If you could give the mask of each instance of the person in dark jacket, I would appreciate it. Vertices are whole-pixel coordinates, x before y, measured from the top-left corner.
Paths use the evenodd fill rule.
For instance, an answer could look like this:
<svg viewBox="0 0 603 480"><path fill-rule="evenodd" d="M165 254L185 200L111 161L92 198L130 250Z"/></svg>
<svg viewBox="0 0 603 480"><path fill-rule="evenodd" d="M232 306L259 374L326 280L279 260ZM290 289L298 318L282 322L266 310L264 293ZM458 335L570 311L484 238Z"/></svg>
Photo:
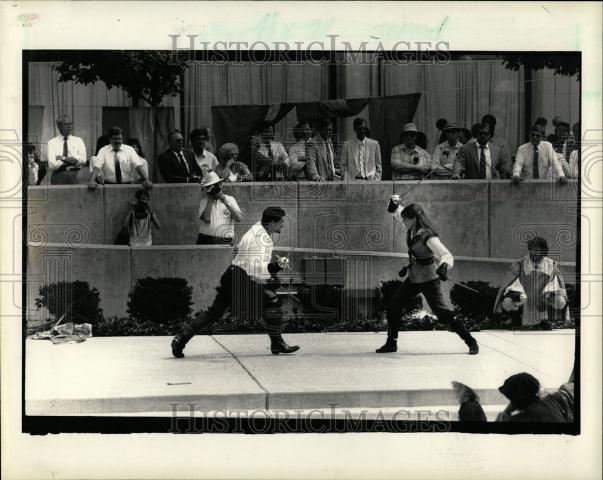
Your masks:
<svg viewBox="0 0 603 480"><path fill-rule="evenodd" d="M200 182L202 175L201 169L197 164L194 154L191 150L183 150L184 140L182 134L176 130L169 133L169 148L158 156L159 169L163 178L166 183L196 183Z"/></svg>
<svg viewBox="0 0 603 480"><path fill-rule="evenodd" d="M574 418L574 385L573 372L568 383L561 386L558 391L543 397L540 392L541 388L539 381L530 374L523 372L507 378L499 390L510 402L506 409L497 417L497 421L506 422L538 422L561 423L572 423Z"/></svg>

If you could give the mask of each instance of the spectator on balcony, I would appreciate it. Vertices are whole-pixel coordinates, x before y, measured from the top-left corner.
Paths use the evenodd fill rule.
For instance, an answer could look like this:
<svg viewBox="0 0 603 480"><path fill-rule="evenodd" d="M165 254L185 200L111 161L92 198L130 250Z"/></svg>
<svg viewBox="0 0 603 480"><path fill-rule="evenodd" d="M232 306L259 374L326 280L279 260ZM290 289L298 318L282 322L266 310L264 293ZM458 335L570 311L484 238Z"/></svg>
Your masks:
<svg viewBox="0 0 603 480"><path fill-rule="evenodd" d="M130 146L135 150L139 157L143 165L143 169L146 175L146 178L150 178L148 170L148 163L144 154L140 141L136 138L129 138L125 143ZM135 180L143 180L140 176Z"/></svg>
<svg viewBox="0 0 603 480"><path fill-rule="evenodd" d="M123 144L123 133L120 127L112 127L108 133L110 144L101 148L91 164L92 171L88 183L89 189L95 189L97 186L97 179L102 173L102 182L106 184L127 184L135 182L138 178L142 178L142 183L145 188L151 189L153 185L143 168L143 164L133 148L131 146Z"/></svg>
<svg viewBox="0 0 603 480"><path fill-rule="evenodd" d="M420 179L430 174L432 158L427 152L416 144L416 141L419 131L414 123L407 123L402 130L401 144L397 145L392 149L391 156L392 180L409 180Z"/></svg>
<svg viewBox="0 0 603 480"><path fill-rule="evenodd" d="M443 132L447 140L437 145L433 152L432 161L432 167L435 171L432 175L432 179L450 179L454 171L454 165L456 157L463 145L459 140L460 130L455 123L450 123L443 127Z"/></svg>
<svg viewBox="0 0 603 480"><path fill-rule="evenodd" d="M199 211L199 217L200 221L197 245L232 245L234 241L234 223L242 221L242 213L234 197L224 194L221 188L222 179L218 176L216 172L209 172L204 177L201 184L202 189Z"/></svg>
<svg viewBox="0 0 603 480"><path fill-rule="evenodd" d="M294 127L293 132L296 142L289 148L288 152L290 164L290 173L291 179L298 180L306 180L305 167L307 158L306 153L306 144L311 138L312 131L308 122L306 121L301 121Z"/></svg>
<svg viewBox="0 0 603 480"><path fill-rule="evenodd" d="M253 165L256 180L261 181L279 181L284 180L290 165L290 161L287 153L282 143L276 141L276 137L274 123L270 121L263 121L257 133L252 142L252 147L254 154L255 165Z"/></svg>
<svg viewBox="0 0 603 480"><path fill-rule="evenodd" d="M207 126L200 126L199 129L206 132L206 139L205 143L204 148L207 152L214 154L216 153L215 143L215 139L211 128Z"/></svg>
<svg viewBox="0 0 603 480"><path fill-rule="evenodd" d="M510 178L512 170L512 164L511 151L508 142L503 138L495 133L497 121L493 115L489 114L483 116L481 122L489 125L490 137L488 141L490 145L497 146L500 152L499 155L502 163L502 167L499 171L501 178Z"/></svg>
<svg viewBox="0 0 603 480"><path fill-rule="evenodd" d="M35 144L31 142L26 142L24 150L24 163L27 167L27 181L26 185L31 186L39 185L44 178L47 170L40 160L40 153Z"/></svg>
<svg viewBox="0 0 603 480"><path fill-rule="evenodd" d="M201 171L196 162L194 153L190 150L183 150L184 139L180 131L174 130L168 135L169 144L169 148L158 156L159 169L163 178L166 183L198 183L201 178Z"/></svg>
<svg viewBox="0 0 603 480"><path fill-rule="evenodd" d="M318 122L316 129L316 134L306 145L306 152L308 159L306 163L306 179L313 181L331 181L341 178L335 164L335 150L331 138L333 134L333 125L332 120L328 118L324 118Z"/></svg>
<svg viewBox="0 0 603 480"><path fill-rule="evenodd" d="M368 138L368 125L365 119L358 117L353 121L353 129L356 134L356 138L350 142L345 142L342 147L341 163L345 178L349 180L356 180L381 181L382 173L381 155L379 143L375 140Z"/></svg>
<svg viewBox="0 0 603 480"><path fill-rule="evenodd" d="M567 161L569 153L567 150L567 144L570 139L570 126L568 122L558 120L555 125L555 132L548 136L546 140L552 144L555 151L562 154Z"/></svg>
<svg viewBox="0 0 603 480"><path fill-rule="evenodd" d="M566 183L566 178L557 154L554 150L552 145L547 141L543 141L543 132L540 126L534 125L530 130L530 142L522 145L518 148L514 165L512 183L517 186L521 180L534 179L543 179L558 178L560 183Z"/></svg>
<svg viewBox="0 0 603 480"><path fill-rule="evenodd" d="M206 175L210 171L214 171L218 165L218 160L212 152L208 151L206 147L208 143L209 135L209 129L206 127L192 130L189 135L189 139L195 159L196 168L195 169L196 174L202 177Z"/></svg>
<svg viewBox="0 0 603 480"><path fill-rule="evenodd" d="M447 119L441 118L436 121L436 129L438 130L438 134L437 136L438 140L438 144L440 144L446 141L446 132L444 131L444 127L450 123L446 120Z"/></svg>
<svg viewBox="0 0 603 480"><path fill-rule="evenodd" d="M579 178L580 168L581 142L581 138L580 123L575 123L572 128L574 139L573 143L571 145L568 164L568 168L565 173L567 178L577 179Z"/></svg>
<svg viewBox="0 0 603 480"><path fill-rule="evenodd" d="M75 184L79 183L79 171L86 162L86 149L83 140L79 137L72 135L72 122L70 117L66 115L61 115L56 120L56 124L60 134L48 141L47 148L47 160L51 184Z"/></svg>
<svg viewBox="0 0 603 480"><path fill-rule="evenodd" d="M236 144L232 143L226 143L219 148L218 155L218 165L213 169L220 179L227 182L247 182L253 180L253 176L250 170L246 164L238 160L239 154L239 150Z"/></svg>
<svg viewBox="0 0 603 480"><path fill-rule="evenodd" d="M535 120L534 125L540 126L543 132L544 133L545 133L547 129L548 123L547 119L543 117L539 117Z"/></svg>
<svg viewBox="0 0 603 480"><path fill-rule="evenodd" d="M472 128L472 133L475 137L477 141L472 141L465 144L459 151L456 157L452 179L499 179L501 176L501 172L506 172L505 167L505 163L501 155L499 147L489 143L490 133L489 125L484 123L477 123Z"/></svg>
<svg viewBox="0 0 603 480"><path fill-rule="evenodd" d="M459 134L459 140L463 145L473 140L473 136L470 129L465 128L461 128Z"/></svg>

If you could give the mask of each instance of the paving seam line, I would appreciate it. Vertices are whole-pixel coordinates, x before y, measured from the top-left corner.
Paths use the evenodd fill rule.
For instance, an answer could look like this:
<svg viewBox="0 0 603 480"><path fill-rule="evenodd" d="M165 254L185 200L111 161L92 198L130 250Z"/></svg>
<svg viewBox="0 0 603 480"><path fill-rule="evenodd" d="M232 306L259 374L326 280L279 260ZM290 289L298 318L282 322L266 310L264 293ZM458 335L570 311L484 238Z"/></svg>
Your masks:
<svg viewBox="0 0 603 480"><path fill-rule="evenodd" d="M480 341L480 345L484 345L488 348L489 348L505 356L536 370L542 374L547 376L548 377L553 378L552 376L529 364L525 362L498 349L487 344L482 341Z"/></svg>
<svg viewBox="0 0 603 480"><path fill-rule="evenodd" d="M500 335L495 333L487 332L482 332L511 344L529 351L540 355L558 363L561 364L557 359L557 357L553 357L542 353L527 346L517 343L515 343ZM572 335L570 334L563 334L566 335ZM574 337L576 336L574 333Z"/></svg>
<svg viewBox="0 0 603 480"><path fill-rule="evenodd" d="M224 345L220 342L212 335L209 336L224 350L232 356L232 357L251 378L265 394L265 407L267 411L269 408L269 392L263 386L259 381L241 361L237 357L237 356Z"/></svg>

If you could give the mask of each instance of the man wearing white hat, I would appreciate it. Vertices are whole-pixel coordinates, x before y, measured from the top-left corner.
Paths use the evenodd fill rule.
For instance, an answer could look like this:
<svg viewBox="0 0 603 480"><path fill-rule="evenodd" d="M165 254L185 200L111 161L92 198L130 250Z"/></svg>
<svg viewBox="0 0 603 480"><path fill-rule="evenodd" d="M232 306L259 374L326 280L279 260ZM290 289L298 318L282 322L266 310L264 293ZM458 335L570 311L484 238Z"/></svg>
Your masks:
<svg viewBox="0 0 603 480"><path fill-rule="evenodd" d="M403 127L402 134L402 144L396 146L392 149L391 156L392 180L409 180L420 179L430 173L432 160L431 155L421 148L416 145L416 139L419 132L414 123L408 123Z"/></svg>
<svg viewBox="0 0 603 480"><path fill-rule="evenodd" d="M222 192L221 186L222 180L215 172L210 171L203 178L201 185L201 199L199 209L199 217L200 221L199 232L197 240L197 245L219 244L232 245L234 240L234 223L242 221L242 214L235 198Z"/></svg>

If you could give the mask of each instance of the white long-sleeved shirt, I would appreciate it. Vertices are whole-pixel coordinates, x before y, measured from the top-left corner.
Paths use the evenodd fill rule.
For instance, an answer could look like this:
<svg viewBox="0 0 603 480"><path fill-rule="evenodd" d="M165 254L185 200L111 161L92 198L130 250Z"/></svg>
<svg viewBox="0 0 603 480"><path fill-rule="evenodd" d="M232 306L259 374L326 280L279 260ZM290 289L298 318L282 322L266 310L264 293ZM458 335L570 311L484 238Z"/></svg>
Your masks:
<svg viewBox="0 0 603 480"><path fill-rule="evenodd" d="M274 245L271 237L259 221L244 234L236 248L236 255L231 264L242 268L251 277L257 281L264 281L269 279L270 275L267 267L271 260Z"/></svg>
<svg viewBox="0 0 603 480"><path fill-rule="evenodd" d="M64 136L60 135L49 140L47 146L47 158L49 169L55 170L65 164L61 161L56 159L57 156L63 157ZM79 137L71 135L67 136L68 155L78 159L78 165L83 166L86 162L86 149L83 140Z"/></svg>
<svg viewBox="0 0 603 480"><path fill-rule="evenodd" d="M428 239L426 243L428 247L432 250L436 258L436 265L438 266L442 263L447 263L450 268L452 268L454 264L454 259L452 255L449 251L444 245L438 237L433 237Z"/></svg>
<svg viewBox="0 0 603 480"><path fill-rule="evenodd" d="M130 145L122 144L118 150L117 155L122 175L122 182L134 182L138 177L136 168L143 165L142 161L134 149ZM101 171L106 182L113 183L117 183L115 168L115 153L111 145L106 145L99 150L98 154L91 162L91 168L97 168Z"/></svg>
<svg viewBox="0 0 603 480"><path fill-rule="evenodd" d="M454 264L454 258L448 249L444 245L438 237L433 237L426 241L427 245L434 254L436 259L436 265L438 266L442 263L447 263L451 269ZM403 205L399 205L396 211L393 212L393 216L401 223L401 213L403 209Z"/></svg>

